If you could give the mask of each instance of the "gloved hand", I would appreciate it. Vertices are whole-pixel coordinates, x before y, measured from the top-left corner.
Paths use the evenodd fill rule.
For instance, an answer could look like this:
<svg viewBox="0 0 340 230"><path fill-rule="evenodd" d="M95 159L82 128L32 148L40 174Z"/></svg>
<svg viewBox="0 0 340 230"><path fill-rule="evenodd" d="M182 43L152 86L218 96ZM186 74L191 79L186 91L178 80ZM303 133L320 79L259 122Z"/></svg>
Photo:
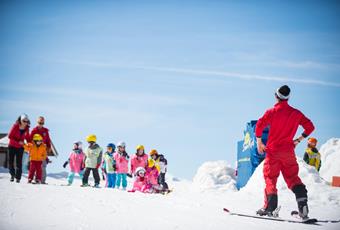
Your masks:
<svg viewBox="0 0 340 230"><path fill-rule="evenodd" d="M85 169L85 164L84 161L81 165L81 171Z"/></svg>
<svg viewBox="0 0 340 230"><path fill-rule="evenodd" d="M130 178L132 178L132 174L131 173L127 173L127 176Z"/></svg>
<svg viewBox="0 0 340 230"><path fill-rule="evenodd" d="M68 161L64 161L66 162L63 164L63 168L67 168L66 167L69 162Z"/></svg>

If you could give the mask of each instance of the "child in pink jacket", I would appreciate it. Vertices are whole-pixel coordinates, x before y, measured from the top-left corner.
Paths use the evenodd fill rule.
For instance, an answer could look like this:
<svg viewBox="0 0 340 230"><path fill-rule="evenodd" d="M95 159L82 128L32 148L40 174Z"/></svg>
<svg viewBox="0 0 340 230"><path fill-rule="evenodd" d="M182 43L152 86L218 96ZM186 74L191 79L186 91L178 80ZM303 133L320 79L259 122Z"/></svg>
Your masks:
<svg viewBox="0 0 340 230"><path fill-rule="evenodd" d="M70 171L68 177L68 185L71 185L73 182L74 177L76 173L79 174L81 180L83 176L83 168L84 170L83 164L84 158L85 156L82 150L82 144L80 141L76 141L73 146L73 150L70 154L68 161L65 162L63 166L65 169L68 163L70 167Z"/></svg>
<svg viewBox="0 0 340 230"><path fill-rule="evenodd" d="M131 161L131 173L133 176L136 172L136 169L139 167L144 167L142 168L146 169L148 162L148 156L149 155L145 154L144 146L142 145L138 145L136 149L136 154L133 155Z"/></svg>
<svg viewBox="0 0 340 230"><path fill-rule="evenodd" d="M160 186L158 182L159 172L153 160L149 160L148 163L148 165L146 169L146 176L148 180L148 182L152 185L153 191L157 193L158 192L162 191L162 187Z"/></svg>
<svg viewBox="0 0 340 230"><path fill-rule="evenodd" d="M127 192L132 192L139 191L145 193L152 193L153 191L152 186L149 182L147 177L145 175L146 171L145 168L141 167L139 167L134 171L136 171L134 185L133 183L133 188Z"/></svg>
<svg viewBox="0 0 340 230"><path fill-rule="evenodd" d="M126 146L125 142L119 142L117 145L118 148L114 155L114 158L116 162L116 170L117 174L116 183L117 188L119 189L122 183L123 190L126 190L127 184L127 174L129 170L128 167L129 160L129 156L125 150Z"/></svg>

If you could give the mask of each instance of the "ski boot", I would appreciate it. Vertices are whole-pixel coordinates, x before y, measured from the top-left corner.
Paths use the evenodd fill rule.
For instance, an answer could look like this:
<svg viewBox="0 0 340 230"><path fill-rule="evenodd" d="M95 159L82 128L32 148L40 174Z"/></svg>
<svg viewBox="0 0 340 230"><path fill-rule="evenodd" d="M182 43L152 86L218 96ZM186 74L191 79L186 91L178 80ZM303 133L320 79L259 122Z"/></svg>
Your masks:
<svg viewBox="0 0 340 230"><path fill-rule="evenodd" d="M14 176L11 176L10 181L10 182L14 182L14 178L15 180Z"/></svg>
<svg viewBox="0 0 340 230"><path fill-rule="evenodd" d="M292 190L295 194L298 207L298 214L301 219L308 219L308 215L309 211L307 201L308 201L307 192L305 185L302 184L294 186Z"/></svg>
<svg viewBox="0 0 340 230"><path fill-rule="evenodd" d="M278 199L277 194L266 195L267 203L267 207L264 207L260 209L256 212L257 215L262 216L274 217L278 217L278 213L280 209L280 207L278 207Z"/></svg>
<svg viewBox="0 0 340 230"><path fill-rule="evenodd" d="M20 183L20 179L16 179L16 183Z"/></svg>

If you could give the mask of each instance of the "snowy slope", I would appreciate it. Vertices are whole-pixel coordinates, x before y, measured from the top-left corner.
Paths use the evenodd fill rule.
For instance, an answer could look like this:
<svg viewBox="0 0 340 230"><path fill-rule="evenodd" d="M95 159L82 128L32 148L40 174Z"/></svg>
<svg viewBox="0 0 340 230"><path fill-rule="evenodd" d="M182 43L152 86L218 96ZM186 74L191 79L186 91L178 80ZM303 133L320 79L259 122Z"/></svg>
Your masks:
<svg viewBox="0 0 340 230"><path fill-rule="evenodd" d="M170 187L174 188L174 192L167 195L132 193L104 188L97 189L80 187L80 180L76 179L72 187L59 186L66 183L65 173L51 175L48 179L49 185L35 185L27 184L25 177L20 184L10 183L8 173L0 170L0 229L42 229L46 230L59 229L129 229L133 230L144 229L186 229L218 230L233 229L252 229L256 230L277 229L291 230L300 229L340 229L340 224L324 224L317 226L275 222L269 222L265 220L250 219L234 216L230 216L222 211L223 206L232 210L252 214L262 206L263 196L263 182L261 165L256 171L246 187L240 191L235 190L233 170L225 161L204 163L198 170L193 182L170 177L168 179ZM310 216L322 219L340 218L340 188L331 187L319 177L316 171L299 160L301 178L307 186L309 192ZM294 193L287 189L281 178L278 183L280 205L282 206L281 217L288 217L291 210L296 209ZM331 168L339 166L330 163L325 160L325 165L329 164Z"/></svg>
<svg viewBox="0 0 340 230"><path fill-rule="evenodd" d="M320 174L325 180L330 181L332 180L332 176L340 176L340 138L331 138L331 139L327 141L324 145L322 145L319 151L321 155L322 165L322 166L320 170Z"/></svg>

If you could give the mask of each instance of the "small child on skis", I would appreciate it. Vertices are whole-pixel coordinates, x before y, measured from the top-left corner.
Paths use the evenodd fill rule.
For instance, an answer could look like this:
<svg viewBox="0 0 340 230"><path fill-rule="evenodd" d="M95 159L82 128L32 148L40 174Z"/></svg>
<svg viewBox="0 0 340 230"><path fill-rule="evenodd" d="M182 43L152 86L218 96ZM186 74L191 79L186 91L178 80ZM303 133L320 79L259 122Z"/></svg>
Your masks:
<svg viewBox="0 0 340 230"><path fill-rule="evenodd" d="M153 162L158 170L159 174L158 179L158 184L163 187L162 188L163 191L167 191L169 189L168 185L165 181L165 175L167 171L167 159L162 154L158 154L157 150L153 149L154 150L151 150L149 154L151 158L148 160Z"/></svg>
<svg viewBox="0 0 340 230"><path fill-rule="evenodd" d="M83 164L85 156L82 149L82 142L80 141L75 141L73 145L73 150L70 154L69 158L68 159L63 165L63 166L65 169L68 163L70 167L70 171L67 180L68 180L68 184L69 186L72 185L74 178L75 174L77 173L80 177L81 181L83 178L83 169L84 171Z"/></svg>
<svg viewBox="0 0 340 230"><path fill-rule="evenodd" d="M28 179L28 183L32 183L32 181L35 175L35 182L40 185L42 178L42 164L45 159L46 161L47 153L47 148L45 144L43 143L43 139L41 135L39 134L34 134L33 139L33 143L26 144L24 147L25 149L29 154L30 159L30 163Z"/></svg>
<svg viewBox="0 0 340 230"><path fill-rule="evenodd" d="M316 147L317 145L317 139L312 137L310 137L309 139L308 137L307 147L305 151L303 159L307 164L315 167L317 171L319 171L321 166L321 155Z"/></svg>
<svg viewBox="0 0 340 230"><path fill-rule="evenodd" d="M122 184L123 191L124 190L126 190L127 184L127 176L128 170L129 156L125 150L126 146L125 142L119 142L117 145L118 149L117 150L114 154L114 158L116 162L116 166L117 178L116 185L118 189L119 189Z"/></svg>
<svg viewBox="0 0 340 230"><path fill-rule="evenodd" d="M133 176L136 172L136 170L138 167L142 167L146 169L148 162L148 157L145 153L145 149L143 145L138 145L136 149L136 153L132 156L131 163L131 173Z"/></svg>
<svg viewBox="0 0 340 230"><path fill-rule="evenodd" d="M107 146L107 151L104 153L103 158L102 168L106 176L106 187L111 188L115 188L116 182L116 162L114 158L115 145L113 143L109 143Z"/></svg>
<svg viewBox="0 0 340 230"><path fill-rule="evenodd" d="M102 157L102 149L96 142L97 140L96 135L92 134L88 136L87 136L86 140L90 146L86 149L85 154L85 171L83 177L83 182L82 186L84 187L89 186L88 182L88 178L91 171L92 171L95 182L94 187L99 187L100 179L98 169L101 163Z"/></svg>
<svg viewBox="0 0 340 230"><path fill-rule="evenodd" d="M138 167L135 171L135 180L133 186L133 188L127 192L132 192L139 191L143 193L152 193L153 191L152 186L149 182L148 179L145 174L146 174L146 172L145 168L141 167Z"/></svg>

